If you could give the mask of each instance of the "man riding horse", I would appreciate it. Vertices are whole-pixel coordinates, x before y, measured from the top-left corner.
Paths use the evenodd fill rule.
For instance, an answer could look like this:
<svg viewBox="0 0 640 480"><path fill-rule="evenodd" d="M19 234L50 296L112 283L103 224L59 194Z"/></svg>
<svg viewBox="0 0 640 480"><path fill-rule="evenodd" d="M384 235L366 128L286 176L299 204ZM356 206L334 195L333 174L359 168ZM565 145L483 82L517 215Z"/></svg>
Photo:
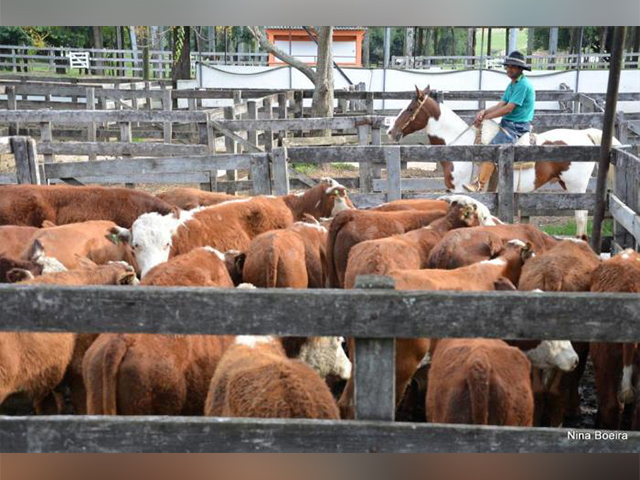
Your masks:
<svg viewBox="0 0 640 480"><path fill-rule="evenodd" d="M479 111L475 119L475 126L479 128L483 120L501 117L501 130L489 144L496 144L515 143L524 134L531 131L531 121L534 115L535 97L535 91L531 83L523 74L524 70L532 70L525 63L523 54L514 50L505 60L506 72L511 81L498 104L485 110ZM483 191L495 168L494 162L484 162L482 166L477 179L470 184L464 184L463 187L469 191Z"/></svg>

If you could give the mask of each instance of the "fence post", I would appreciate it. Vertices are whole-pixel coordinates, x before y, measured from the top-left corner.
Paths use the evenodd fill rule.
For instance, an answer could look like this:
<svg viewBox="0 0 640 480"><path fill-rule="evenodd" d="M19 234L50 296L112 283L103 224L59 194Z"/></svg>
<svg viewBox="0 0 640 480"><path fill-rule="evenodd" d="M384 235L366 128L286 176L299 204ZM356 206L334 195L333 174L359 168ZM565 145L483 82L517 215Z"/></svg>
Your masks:
<svg viewBox="0 0 640 480"><path fill-rule="evenodd" d="M273 171L273 193L276 195L289 195L289 175L288 168L287 151L286 147L281 147L279 148L274 148L271 155Z"/></svg>
<svg viewBox="0 0 640 480"><path fill-rule="evenodd" d="M509 223L513 223L514 215L514 194L513 167L515 147L512 145L500 145L498 149L498 187L497 191L498 197L498 217L504 222Z"/></svg>
<svg viewBox="0 0 640 480"><path fill-rule="evenodd" d="M131 122L120 122L120 142L125 142L130 144L132 143L132 139ZM135 188L135 183L125 183L125 187L130 188ZM124 158L130 158L132 154L128 153L123 153L122 156Z"/></svg>
<svg viewBox="0 0 640 480"><path fill-rule="evenodd" d="M367 92L366 95L366 108L367 114L372 115L374 114L374 92Z"/></svg>
<svg viewBox="0 0 640 480"><path fill-rule="evenodd" d="M250 172L253 185L253 195L271 195L271 186L269 166L269 159L268 155L252 155Z"/></svg>
<svg viewBox="0 0 640 480"><path fill-rule="evenodd" d="M272 119L273 98L270 96L264 99L264 105L264 116L263 114L264 119ZM264 139L265 151L270 152L273 148L273 134L272 130L264 130Z"/></svg>
<svg viewBox="0 0 640 480"><path fill-rule="evenodd" d="M277 97L278 105L278 117L281 119L286 119L288 115L287 104L287 97L286 93L279 93ZM287 130L280 130L278 134L278 139L281 140L287 137Z"/></svg>
<svg viewBox="0 0 640 480"><path fill-rule="evenodd" d="M619 149L613 149L615 174L614 177L615 178L614 193L625 205L629 205L629 185L628 181L630 174L630 165L625 155ZM626 230L623 226L614 219L614 241L621 250L630 246L633 238Z"/></svg>
<svg viewBox="0 0 640 480"><path fill-rule="evenodd" d="M248 119L253 120L258 120L258 113L257 102L253 100L247 101ZM247 140L254 145L258 146L258 131L255 129L247 132Z"/></svg>
<svg viewBox="0 0 640 480"><path fill-rule="evenodd" d="M6 90L7 94L8 110L17 110L17 99L16 95L15 86L9 86ZM19 129L19 123L16 122L9 125L8 132L9 136L13 136L18 135Z"/></svg>
<svg viewBox="0 0 640 480"><path fill-rule="evenodd" d="M41 143L51 143L53 139L52 138L52 127L51 122L40 122ZM53 163L55 160L53 154L44 154L44 163Z"/></svg>
<svg viewBox="0 0 640 480"><path fill-rule="evenodd" d="M197 125L192 123L190 126L191 133L190 137L190 142L193 143L197 143L196 136L198 133L198 127ZM188 98L188 108L189 112L196 112L197 110L197 103L195 98Z"/></svg>
<svg viewBox="0 0 640 480"><path fill-rule="evenodd" d="M86 96L86 111L95 111L95 87L87 87ZM88 142L96 142L97 140L96 135L97 131L97 127L95 122L91 122L88 127ZM97 157L95 153L89 153L89 161L95 161Z"/></svg>
<svg viewBox="0 0 640 480"><path fill-rule="evenodd" d="M389 202L401 199L401 146L387 146L384 150L384 155L386 163L387 175L387 190L386 201Z"/></svg>
<svg viewBox="0 0 640 480"><path fill-rule="evenodd" d="M11 145L15 160L17 184L32 184L41 185L40 173L37 163L37 152L35 140L29 137L24 136L16 137L11 138Z"/></svg>
<svg viewBox="0 0 640 480"><path fill-rule="evenodd" d="M164 111L171 112L172 110L172 90L167 88L163 91L163 97L162 102ZM170 120L164 122L163 135L164 139L164 143L172 143L172 123Z"/></svg>
<svg viewBox="0 0 640 480"><path fill-rule="evenodd" d="M226 154L237 154L237 145L235 141L231 138L225 136ZM231 106L232 107L224 107L224 118L227 120L233 120L235 117L235 107ZM237 179L237 170L226 170L226 176L227 180L236 181ZM236 92L234 90L234 98Z"/></svg>
<svg viewBox="0 0 640 480"><path fill-rule="evenodd" d="M621 111L616 113L616 137L623 145L628 144L629 140L628 129L628 123L625 119L625 114Z"/></svg>
<svg viewBox="0 0 640 480"><path fill-rule="evenodd" d="M382 146L382 141L381 136L382 134L380 125L372 125L371 136L371 145ZM380 179L382 174L382 165L378 163L374 163L376 164L372 164L372 174L374 179Z"/></svg>
<svg viewBox="0 0 640 480"><path fill-rule="evenodd" d="M359 165L359 184L361 193L370 193L373 189L373 164L370 162L364 163L360 162ZM372 125L365 123L358 126L358 135L359 145L364 146L369 144L369 132Z"/></svg>
<svg viewBox="0 0 640 480"><path fill-rule="evenodd" d="M354 362L352 374L354 378L354 390L355 416L356 420L365 420L393 421L395 416L395 338L355 338ZM356 277L355 287L365 289L395 289L395 282L391 277L365 275Z"/></svg>

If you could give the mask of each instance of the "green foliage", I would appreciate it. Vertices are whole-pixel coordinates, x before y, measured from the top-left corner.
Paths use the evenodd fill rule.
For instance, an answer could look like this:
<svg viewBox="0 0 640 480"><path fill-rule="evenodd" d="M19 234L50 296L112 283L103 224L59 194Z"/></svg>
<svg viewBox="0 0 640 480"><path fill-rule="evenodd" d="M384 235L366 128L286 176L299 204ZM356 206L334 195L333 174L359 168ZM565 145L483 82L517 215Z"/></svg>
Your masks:
<svg viewBox="0 0 640 480"><path fill-rule="evenodd" d="M296 172L301 173L307 175L312 173L317 170L318 166L314 164L304 163L293 164L293 168Z"/></svg>
<svg viewBox="0 0 640 480"><path fill-rule="evenodd" d="M31 40L28 34L20 27L0 27L0 45L31 45Z"/></svg>
<svg viewBox="0 0 640 480"><path fill-rule="evenodd" d="M551 235L568 236L576 236L576 225L575 221L569 221L561 225L549 225L541 227L541 230ZM613 236L613 225L611 219L604 219L602 231L602 236ZM588 220L587 231L588 236L591 237L593 229L593 222L591 218Z"/></svg>
<svg viewBox="0 0 640 480"><path fill-rule="evenodd" d="M358 169L359 168L355 166L350 164L344 163L333 163L332 166L333 169L339 171L357 171Z"/></svg>
<svg viewBox="0 0 640 480"><path fill-rule="evenodd" d="M0 27L0 44L29 45L34 45L36 38L44 38L45 46L87 48L91 46L91 27L79 26L67 26L63 27L51 26L38 26L34 27Z"/></svg>

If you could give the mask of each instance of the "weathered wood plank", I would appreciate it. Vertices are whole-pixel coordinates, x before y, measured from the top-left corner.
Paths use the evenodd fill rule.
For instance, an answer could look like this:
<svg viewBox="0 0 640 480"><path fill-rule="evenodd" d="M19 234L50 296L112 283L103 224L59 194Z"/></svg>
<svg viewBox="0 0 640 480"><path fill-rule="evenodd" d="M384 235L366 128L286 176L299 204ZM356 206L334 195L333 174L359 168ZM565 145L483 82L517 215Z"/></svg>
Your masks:
<svg viewBox="0 0 640 480"><path fill-rule="evenodd" d="M21 122L33 123L48 122L61 125L71 125L96 122L161 122L194 123L206 121L206 111L191 112L187 111L134 110L98 110L94 111L76 110L53 110L17 110L15 111L0 111L0 123Z"/></svg>
<svg viewBox="0 0 640 480"><path fill-rule="evenodd" d="M253 195L271 195L271 184L268 153L263 156L255 156L251 158L251 165L250 169L251 173L251 177L253 184Z"/></svg>
<svg viewBox="0 0 640 480"><path fill-rule="evenodd" d="M191 173L130 174L124 175L118 174L94 176L83 177L85 176L73 177L79 182L85 185L94 184L117 184L134 183L157 184L182 184L211 183L210 172L195 172ZM49 181L52 183L61 183L61 180L54 177ZM252 182L247 182L247 189L252 189Z"/></svg>
<svg viewBox="0 0 640 480"><path fill-rule="evenodd" d="M193 155L206 155L208 152L208 145L188 145L176 144L154 143L149 142L143 143L119 142L58 142L54 143L38 143L38 152L45 154L80 155L91 155L118 156L126 154L131 155L171 156L182 155L188 156Z"/></svg>
<svg viewBox="0 0 640 480"><path fill-rule="evenodd" d="M263 150L253 143L252 143L231 131L227 129L219 122L210 119L209 122L212 127L216 130L223 134L227 139L236 142L244 147L251 153L256 153L263 152ZM226 150L229 152L229 149Z"/></svg>
<svg viewBox="0 0 640 480"><path fill-rule="evenodd" d="M11 141L11 137L0 137L0 154L11 154L12 152Z"/></svg>
<svg viewBox="0 0 640 480"><path fill-rule="evenodd" d="M16 174L18 184L34 184L38 185L41 183L39 170L37 160L37 150L35 140L29 137L13 137L11 140L12 149L15 158Z"/></svg>
<svg viewBox="0 0 640 480"><path fill-rule="evenodd" d="M276 195L285 195L289 194L289 173L287 159L287 151L286 147L273 149L272 155L273 177L273 193Z"/></svg>
<svg viewBox="0 0 640 480"><path fill-rule="evenodd" d="M202 417L35 416L31 417L0 417L0 449L4 452L36 453L45 452L151 452L158 453L181 452L315 452L416 452L568 452L581 453L592 452L637 452L640 448L640 432L626 432L627 440L577 440L569 438L570 429L501 427L372 421L330 421L299 419L253 419ZM574 430L583 434L588 431Z"/></svg>
<svg viewBox="0 0 640 480"><path fill-rule="evenodd" d="M372 338L405 337L476 337L519 339L549 339L594 340L615 342L640 340L640 296L631 294L607 293L458 292L427 292L344 290L291 291L282 289L251 291L198 288L20 286L0 285L0 303L4 307L0 320L0 331L45 331L233 334L319 336L343 335Z"/></svg>
<svg viewBox="0 0 640 480"><path fill-rule="evenodd" d="M332 130L356 128L360 124L370 121L370 117L362 116L354 117L313 118L284 119L282 118L267 120L230 120L220 121L221 125L230 130L234 131L265 130L269 129L273 131L294 130L332 129Z"/></svg>
<svg viewBox="0 0 640 480"><path fill-rule="evenodd" d="M373 187L373 166L369 163L359 163L359 179L362 193L368 193L372 191ZM358 128L358 141L361 146L369 145L369 137L370 125L360 125Z"/></svg>
<svg viewBox="0 0 640 480"><path fill-rule="evenodd" d="M107 160L92 162L59 163L45 165L45 170L48 178L85 177L104 175L109 175L116 171L121 175L127 174L166 173L209 171L217 169L246 169L250 168L252 156L260 154L250 155L215 155L183 158L179 157L165 158L138 158L134 160ZM266 154L262 154L266 158Z"/></svg>
<svg viewBox="0 0 640 480"><path fill-rule="evenodd" d="M380 420L393 421L395 417L395 339L389 338L384 339L374 338L355 338L354 367L355 383L354 388L355 418L359 420ZM394 290L395 284L393 280L388 277L374 276L359 276L356 280L356 288Z"/></svg>
<svg viewBox="0 0 640 480"><path fill-rule="evenodd" d="M500 146L498 156L498 186L497 190L498 196L498 216L504 223L513 223L514 215L514 187L513 164L514 149L507 146Z"/></svg>
<svg viewBox="0 0 640 480"><path fill-rule="evenodd" d="M400 199L402 195L401 192L401 166L400 147L393 148L389 148L385 149L386 166L387 176L387 201L391 201Z"/></svg>
<svg viewBox="0 0 640 480"><path fill-rule="evenodd" d="M614 219L628 232L633 235L637 242L640 242L640 215L639 215L625 204L614 194L610 193L609 196L609 208Z"/></svg>

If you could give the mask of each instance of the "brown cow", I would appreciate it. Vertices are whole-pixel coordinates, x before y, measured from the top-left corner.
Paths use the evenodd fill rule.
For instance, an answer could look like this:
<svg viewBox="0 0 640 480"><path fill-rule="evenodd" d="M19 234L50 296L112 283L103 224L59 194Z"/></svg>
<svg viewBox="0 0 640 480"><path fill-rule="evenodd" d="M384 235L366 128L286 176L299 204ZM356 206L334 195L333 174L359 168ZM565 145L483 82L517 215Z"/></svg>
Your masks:
<svg viewBox="0 0 640 480"><path fill-rule="evenodd" d="M387 237L391 235L404 233L428 225L436 219L441 218L444 214L441 210L427 211L408 210L404 211L380 212L365 210L351 210L337 215L330 226L327 243L327 270L330 288L344 288L344 279L349 253L352 247L363 241Z"/></svg>
<svg viewBox="0 0 640 480"><path fill-rule="evenodd" d="M391 211L414 210L419 210L428 211L439 210L445 213L449 206L449 202L442 200L420 199L401 199L379 205L370 209L370 211Z"/></svg>
<svg viewBox="0 0 640 480"><path fill-rule="evenodd" d="M242 273L242 280L262 288L321 288L325 286L326 274L325 270L327 229L319 224L312 224L305 222L297 222L287 229L270 231L260 235L254 239L239 261L243 262Z"/></svg>
<svg viewBox="0 0 640 480"><path fill-rule="evenodd" d="M216 192L209 192L194 188L180 187L168 191L157 194L156 197L169 204L184 210L190 210L198 207L215 205L230 200L236 200L242 198L237 196Z"/></svg>
<svg viewBox="0 0 640 480"><path fill-rule="evenodd" d="M156 212L162 215L168 214L176 208L147 193L125 188L27 185L0 185L0 225L23 225L40 227L46 219L58 225L81 222L89 220L109 220L129 229L137 217L145 213Z"/></svg>
<svg viewBox="0 0 640 480"><path fill-rule="evenodd" d="M302 193L287 195L280 197L292 212L295 221L303 220L306 213L317 219L333 217L343 210L353 209L354 207L348 196L346 187L340 184L331 178L327 177L323 177L317 185L310 189Z"/></svg>
<svg viewBox="0 0 640 480"><path fill-rule="evenodd" d="M86 257L98 264L105 264L111 261L124 261L135 267L135 258L131 249L130 245L120 242L109 232L118 225L110 221L95 220L85 222L68 224L41 229L32 236L31 240L24 248L21 254L22 259L32 258L36 242L40 244L48 256L55 258L68 269L74 269L78 267L79 258Z"/></svg>
<svg viewBox="0 0 640 480"><path fill-rule="evenodd" d="M638 413L640 403L636 398L636 392L638 388L640 356L637 343L620 344L612 343L594 342L589 346L595 371L595 381L599 399L599 404L597 420L597 427L615 430L620 428L621 419L625 404L637 403L632 428L640 429ZM591 292L617 292L640 293L640 254L631 249L627 249L601 264L592 274Z"/></svg>
<svg viewBox="0 0 640 480"><path fill-rule="evenodd" d="M407 232L403 234L363 242L352 247L349 254L345 277L345 288L354 288L356 276L365 274L384 275L393 270L415 270L427 267L427 259L432 248L449 230L477 225L479 220L475 204L453 203L445 216L434 221L428 226Z"/></svg>
<svg viewBox="0 0 640 480"><path fill-rule="evenodd" d="M333 373L348 379L352 368L336 337L308 339L302 347L299 358L304 357L304 361L288 359L280 339L269 337L239 336L233 345L224 354L212 379L205 407L205 415L210 416L274 418L298 418L339 419L339 412L329 389L321 377Z"/></svg>
<svg viewBox="0 0 640 480"><path fill-rule="evenodd" d="M130 243L133 248L143 278L149 270L159 263L166 262L169 258L188 252L197 247L210 246L220 251L235 250L243 251L248 247L252 239L258 235L269 230L285 228L293 224L293 216L290 210L281 199L270 197L260 196L225 202L209 207L204 207L187 211L182 210L176 214L162 215L155 213L144 214L135 221L130 231L123 228L113 229L120 240Z"/></svg>
<svg viewBox="0 0 640 480"><path fill-rule="evenodd" d="M233 340L233 336L195 335L101 334L85 354L83 365L83 373L87 391L87 414L121 415L198 415L202 413L211 377L223 353ZM153 268L143 279L141 286L204 286L232 288L233 284L226 267L223 254L210 247L202 247L176 257Z"/></svg>
<svg viewBox="0 0 640 480"><path fill-rule="evenodd" d="M477 339L444 339L439 340L431 361L426 403L428 421L438 423L457 423L487 425L532 426L534 405L530 376L530 364L527 358L519 349L509 346L501 340Z"/></svg>
<svg viewBox="0 0 640 480"><path fill-rule="evenodd" d="M40 229L35 227L25 226L3 225L5 226L0 226L0 256L18 257L26 245L32 237Z"/></svg>
<svg viewBox="0 0 640 480"><path fill-rule="evenodd" d="M41 412L41 402L61 381L72 360L77 337L74 333L0 333L0 405L10 394L23 391L34 404L37 413ZM131 284L136 277L133 268L123 262L115 262L107 265L86 267L81 269L43 275L21 283L25 285L43 284L52 285L114 285Z"/></svg>
<svg viewBox="0 0 640 480"><path fill-rule="evenodd" d="M538 255L554 246L558 240L543 232L533 225L521 224L516 225L504 224L479 226L461 230L451 231L444 236L432 250L428 262L428 268L457 268L481 261L492 258L496 252L500 250L501 244L511 240L518 239L524 242L530 242L534 253Z"/></svg>
<svg viewBox="0 0 640 480"><path fill-rule="evenodd" d="M518 290L565 291L590 291L591 275L601 262L599 258L584 239L568 239L561 241L543 253L530 259L523 268ZM588 342L571 342L574 350L579 356L578 366L568 373L566 369L570 364L566 365L564 370L559 368L534 369L532 373L536 408L534 424L538 426L561 427L566 413L578 416L580 398L578 390L580 379L585 369L588 353ZM536 347L530 342L508 342L512 345L529 350Z"/></svg>
<svg viewBox="0 0 640 480"><path fill-rule="evenodd" d="M523 263L528 257L530 247L519 241L512 241L505 246L500 256L493 260L454 270L397 270L386 273L394 279L397 290L461 290L482 291L498 289L505 289L505 283L512 289L516 289L512 286L517 283ZM414 339L396 339L396 404L401 401L408 384L414 374L423 362L429 350L431 340L424 338ZM349 380L346 385L342 396L338 402L343 418L353 418L354 411L353 402L353 381Z"/></svg>

